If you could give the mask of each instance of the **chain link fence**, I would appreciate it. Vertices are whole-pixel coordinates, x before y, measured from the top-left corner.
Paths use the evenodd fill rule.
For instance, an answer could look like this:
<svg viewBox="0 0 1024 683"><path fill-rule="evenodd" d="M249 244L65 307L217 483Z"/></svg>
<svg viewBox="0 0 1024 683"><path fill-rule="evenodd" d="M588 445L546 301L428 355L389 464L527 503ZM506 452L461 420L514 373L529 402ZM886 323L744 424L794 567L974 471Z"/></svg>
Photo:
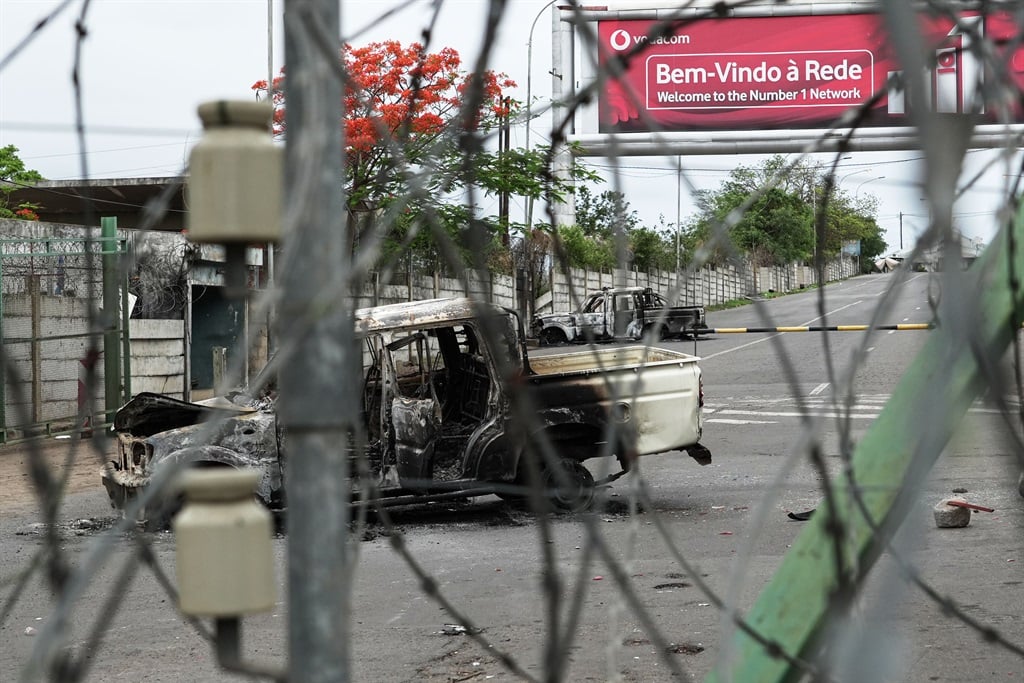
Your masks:
<svg viewBox="0 0 1024 683"><path fill-rule="evenodd" d="M0 335L6 370L0 378L0 441L84 429L104 423L105 404L103 351L108 347L127 362L129 355L126 323L130 302L119 265L126 246L120 238L0 239ZM109 386L118 388L111 404L120 405L130 392L124 380L128 375L121 363L112 366L117 372ZM116 309L107 317L102 312L104 277L112 280ZM104 347L107 338L114 346Z"/></svg>
<svg viewBox="0 0 1024 683"><path fill-rule="evenodd" d="M618 483L618 504L612 512L552 514L535 475L498 492L521 499L517 507L487 507L483 521L463 535L417 542L437 525L467 531L457 514L431 522L438 509L390 510L378 494L392 473L381 467L378 449L396 436L367 428L382 378L368 366L392 352L411 423L448 416L417 412L440 388L425 378L445 374L449 395L460 397L460 422L502 403L507 433L525 438L543 431L524 376L475 373L481 348L508 348L508 331L480 321L477 338L460 326L443 339L426 328L363 352L353 334L353 300L390 285L412 289L410 271L397 268L374 280L380 246L366 230L356 253L337 249L346 240L317 230L345 223L345 213L309 189L317 178L339 191L323 154L338 126L334 119L313 135L292 130L291 202L285 213L286 253L273 286L250 302L254 320L281 312L274 361L252 384L248 404L197 406L155 397L171 412L133 414L146 425L134 441L99 433L56 454L33 441L24 448L25 474L33 495L31 537L0 563L0 631L7 639L0 677L5 680L235 680L409 680L446 681L691 680L696 669L713 681L829 681L908 680L888 658L905 656L890 607L912 599L922 630L952 630L982 673L1003 680L1024 671L1024 640L1017 578L1007 578L1001 604L985 603L968 586L939 590L943 568L915 564L916 539L899 529L938 457L955 443L962 418L983 394L999 435L1001 493L1023 466L1020 351L1024 222L1015 216L1019 186L1006 184L999 236L970 270L938 273L918 310L937 324L911 366L871 371L902 375L868 429L853 428L865 415L860 384L878 338L866 335L849 351L853 364L839 366L828 333L813 354L825 359L822 383L834 387L823 416L812 411L796 358L774 337L773 396L753 400L791 400L801 427L773 476L760 482L740 527L703 534L738 541L734 557L705 557L678 537L701 522L691 508L660 509L646 465L635 463ZM2 293L3 437L77 428L128 386L100 369L99 352L118 348L127 363L125 264L103 263L124 253L118 241L0 241L0 289ZM171 483L197 451L209 467L273 461L259 486L284 494L285 533L274 540L283 597L265 614L246 617L247 648L241 649L238 622L179 613L173 537L138 522L153 511L171 512L179 492ZM970 130L945 117L925 117L919 130L931 220L916 249L955 249L952 201L973 179L962 174ZM308 97L288 112L310 115L318 94L339 102L344 71L337 69L336 18L316 3L288 2L291 55L323 63L320 72L288 64ZM73 489L76 462L112 475L160 447L167 414L187 426L187 454L154 473L121 515L81 520L99 488ZM783 557L765 560L770 512L777 512L785 480L801 467L812 473L801 481L818 508ZM487 303L483 259L468 265L452 255L481 241L479 220L454 238L427 215L420 228L437 237L439 258L475 306ZM609 419L598 441L568 429L561 443L538 438L524 458L537 468L583 441L606 456L634 437L621 419ZM432 191L436 157L404 162L400 135L380 141L402 169L393 195L411 205ZM988 66L984 86L1002 101L1020 99L997 45L974 33L970 47ZM1021 544L1009 532L1000 548L961 546L938 564L984 561L988 573L1019 560ZM921 38L900 0L869 5L889 18L892 41L918 46ZM661 27L743 11L750 3L674 5ZM470 124L455 134L459 173L465 171L496 138ZM886 290L869 302L872 321L888 321L911 274L898 268ZM714 246L736 251L732 230L770 182L714 227ZM848 130L823 132L805 152L843 154L858 130L856 117ZM479 32L491 46L510 17L497 0ZM689 620L700 621L713 652L691 667L704 645L676 637ZM688 280L704 265L699 258L674 278L673 302L695 296ZM723 491L735 481L696 475L672 481ZM566 78L563 106L583 106L593 97ZM1016 178L1018 134L1006 133L1004 168ZM690 590L679 602L645 600L647 583L656 591ZM593 8L569 2L554 10L582 24ZM767 306L753 305L749 315L765 328L778 325ZM220 390L237 400L238 368L228 368ZM1005 499L1003 516L1020 530L1020 502ZM962 3L928 3L925 10L954 17ZM389 235L394 217L381 211L370 231ZM445 344L468 360L457 368L439 359ZM538 606L524 618L501 601L518 599ZM413 612L437 630L411 630L403 620ZM479 532L497 523L509 527L499 543ZM492 437L490 425L455 435L464 440ZM574 301L569 267L551 256ZM549 139L562 141L567 119L556 117ZM97 302L116 302L117 315L102 316ZM87 35L89 4L83 2L79 36ZM828 205L817 205L815 220L823 232ZM613 77L620 62L603 63L601 77ZM494 622L493 614L517 614L516 624ZM238 452L210 445L228 435ZM823 290L815 313L827 318ZM592 44L598 37L582 30L577 39ZM310 468L296 478L296 460ZM1005 7L1020 22L1017 5Z"/></svg>

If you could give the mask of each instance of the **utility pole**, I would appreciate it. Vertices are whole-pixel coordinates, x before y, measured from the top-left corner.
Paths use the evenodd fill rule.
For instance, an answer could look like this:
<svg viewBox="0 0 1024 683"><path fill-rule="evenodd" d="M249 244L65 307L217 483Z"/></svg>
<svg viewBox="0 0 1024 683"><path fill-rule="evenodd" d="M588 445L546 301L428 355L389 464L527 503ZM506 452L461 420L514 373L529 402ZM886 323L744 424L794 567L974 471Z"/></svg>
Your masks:
<svg viewBox="0 0 1024 683"><path fill-rule="evenodd" d="M277 275L283 289L278 319L281 324L278 413L288 433L289 457L286 462L288 625L288 680L309 683L350 681L351 550L348 535L350 489L348 459L352 448L350 435L357 419L358 401L350 390L359 383L353 320L346 289L351 266L344 193L342 84L336 75L341 46L339 42L340 0L285 0L285 38L287 122L285 165L285 252Z"/></svg>
<svg viewBox="0 0 1024 683"><path fill-rule="evenodd" d="M273 67L273 0L267 0L267 98L271 106L274 106L273 95L274 89L273 84L274 80ZM272 357L277 349L274 309L272 305L267 310L266 324L267 344L267 358ZM272 292L275 286L274 275L274 265L276 244L267 244L265 248L266 262L265 267L266 276L265 287L268 292ZM270 134L273 139L273 123L270 127Z"/></svg>
<svg viewBox="0 0 1024 683"><path fill-rule="evenodd" d="M903 213L899 211L900 233L900 249L902 253L903 247Z"/></svg>
<svg viewBox="0 0 1024 683"><path fill-rule="evenodd" d="M681 229L680 225L681 217L681 187L682 181L681 177L682 173L681 160L681 156L677 156L677 185L676 227L676 274L678 278L681 265Z"/></svg>
<svg viewBox="0 0 1024 683"><path fill-rule="evenodd" d="M499 148L498 153L500 166L507 160L510 150L510 115L511 97L505 97L502 102L505 112L501 117L499 132ZM499 193L499 223L502 227L502 243L507 249L510 245L509 219L510 205L510 191L506 188Z"/></svg>
<svg viewBox="0 0 1024 683"><path fill-rule="evenodd" d="M104 386L105 406L104 423L111 423L115 412L124 402L121 384L121 370L119 330L119 323L122 319L119 301L119 285L120 273L117 239L117 217L102 217L101 222L101 243L103 286L103 311L102 320L104 332L103 341L104 365ZM34 401L35 407L42 404L38 401Z"/></svg>

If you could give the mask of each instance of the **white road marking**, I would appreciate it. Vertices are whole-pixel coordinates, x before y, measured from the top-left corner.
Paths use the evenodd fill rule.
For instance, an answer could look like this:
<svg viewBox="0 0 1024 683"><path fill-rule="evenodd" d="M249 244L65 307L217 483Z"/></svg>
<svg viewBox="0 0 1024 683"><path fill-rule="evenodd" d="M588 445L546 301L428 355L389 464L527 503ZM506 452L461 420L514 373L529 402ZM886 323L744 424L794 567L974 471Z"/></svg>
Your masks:
<svg viewBox="0 0 1024 683"><path fill-rule="evenodd" d="M732 410L722 410L717 414L724 415L754 415L770 417L802 417L806 416L817 417L827 417L831 418L840 417L848 417L856 419L874 419L879 416L880 412L861 413L851 413L821 412L809 411L808 413L792 412L756 411Z"/></svg>
<svg viewBox="0 0 1024 683"><path fill-rule="evenodd" d="M744 409L740 407L723 409L717 409L716 414L720 416L738 416L792 418L801 418L808 417L864 419L872 420L878 417L885 406L885 399L881 397L873 398L860 399L850 412L836 410L834 405L828 400L807 401L808 409L806 413L795 410L781 410ZM723 417L715 417L703 421L724 424L778 424L774 421L742 420ZM1001 413L998 409L979 407L972 407L968 409L968 414L984 414L997 415ZM878 405L864 405L873 401Z"/></svg>
<svg viewBox="0 0 1024 683"><path fill-rule="evenodd" d="M733 425L753 425L774 424L778 423L774 421L741 420L723 419L705 419L704 423L728 424Z"/></svg>
<svg viewBox="0 0 1024 683"><path fill-rule="evenodd" d="M998 409L986 408L969 408L968 411L969 413L984 414L989 414L998 415L1004 412Z"/></svg>
<svg viewBox="0 0 1024 683"><path fill-rule="evenodd" d="M814 396L822 393L831 384L826 382L827 383L822 383L818 385L810 391L809 395Z"/></svg>
<svg viewBox="0 0 1024 683"><path fill-rule="evenodd" d="M824 316L820 316L812 319L797 326L809 326L813 323L826 317L850 307L858 305L864 302L861 300L852 303L833 310L834 311L827 312Z"/></svg>

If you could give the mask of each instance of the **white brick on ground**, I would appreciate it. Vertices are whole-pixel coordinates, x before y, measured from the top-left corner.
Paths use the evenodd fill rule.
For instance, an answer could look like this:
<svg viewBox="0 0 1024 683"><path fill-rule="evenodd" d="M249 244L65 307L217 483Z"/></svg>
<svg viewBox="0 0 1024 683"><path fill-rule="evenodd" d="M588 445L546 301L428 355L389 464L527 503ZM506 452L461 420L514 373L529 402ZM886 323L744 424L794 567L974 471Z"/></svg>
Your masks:
<svg viewBox="0 0 1024 683"><path fill-rule="evenodd" d="M935 522L938 528L953 528L966 527L970 522L972 512L970 509L949 504L950 501L967 502L964 498L954 497L941 500L933 509Z"/></svg>

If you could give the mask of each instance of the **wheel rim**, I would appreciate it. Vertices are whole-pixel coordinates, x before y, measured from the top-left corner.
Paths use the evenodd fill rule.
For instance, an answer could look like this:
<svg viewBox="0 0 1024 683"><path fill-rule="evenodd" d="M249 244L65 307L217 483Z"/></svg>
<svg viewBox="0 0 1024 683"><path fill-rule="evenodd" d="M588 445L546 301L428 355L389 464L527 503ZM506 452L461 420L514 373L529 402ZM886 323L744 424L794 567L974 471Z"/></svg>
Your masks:
<svg viewBox="0 0 1024 683"><path fill-rule="evenodd" d="M544 480L546 495L553 505L560 509L574 512L586 509L592 502L594 495L594 480L589 470L576 460L562 459L559 463L557 472L546 469Z"/></svg>

